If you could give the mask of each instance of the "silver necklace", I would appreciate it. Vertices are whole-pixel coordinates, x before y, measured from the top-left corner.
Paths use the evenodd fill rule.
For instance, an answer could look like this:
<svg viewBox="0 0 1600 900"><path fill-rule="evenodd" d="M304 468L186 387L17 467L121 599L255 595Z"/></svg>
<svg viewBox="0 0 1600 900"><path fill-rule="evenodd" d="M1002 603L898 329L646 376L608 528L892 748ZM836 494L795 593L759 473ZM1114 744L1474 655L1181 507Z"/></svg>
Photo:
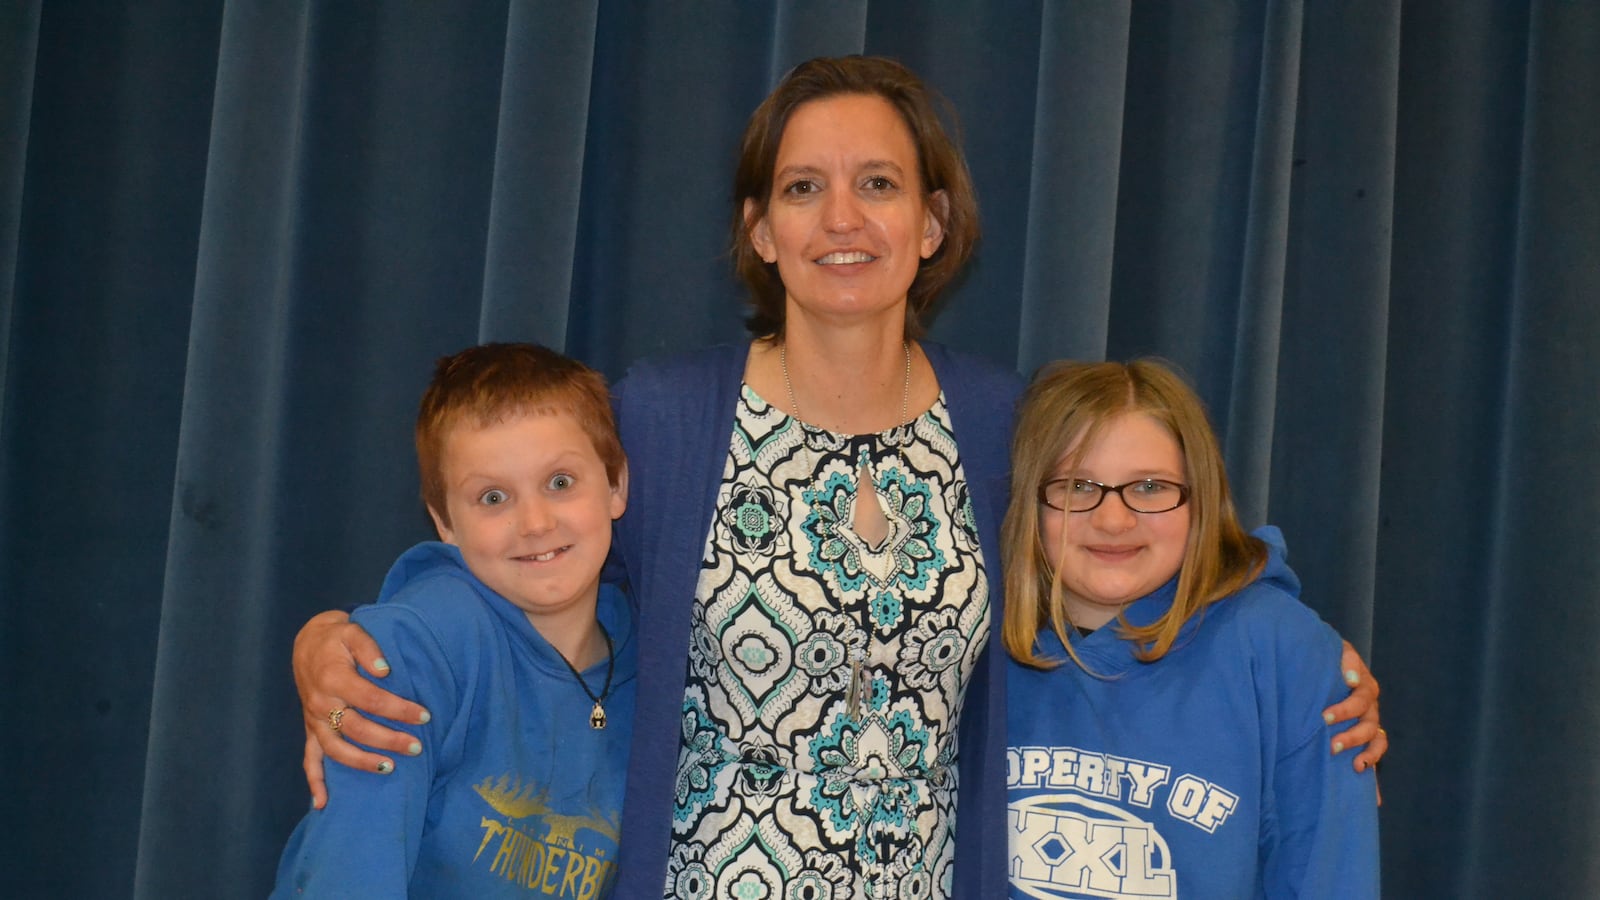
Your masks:
<svg viewBox="0 0 1600 900"><path fill-rule="evenodd" d="M909 341L903 341L903 347L905 364L901 406L899 423L904 424L909 418L909 387L912 362L909 347ZM780 367L791 409L796 420L803 420L795 394L786 361L786 342L780 345Z"/></svg>
<svg viewBox="0 0 1600 900"><path fill-rule="evenodd" d="M863 463L857 474L857 496L854 529L861 536L863 511L876 512L877 519L873 526L864 530L875 530L879 536L875 541L863 536L870 544L875 543L874 552L881 548L888 535L888 523L877 504L876 490L868 467ZM849 651L851 671L846 702L850 718L859 720L860 699L865 690L864 664L868 656L867 649L854 648ZM803 418L796 398L786 360L786 342L780 345L780 366L793 417L803 425ZM903 341L905 363L899 424L909 421L909 387L911 375L911 356L908 341ZM861 622L870 648L874 632L867 622L865 603ZM903 451L897 447L903 471L906 467Z"/></svg>
<svg viewBox="0 0 1600 900"><path fill-rule="evenodd" d="M590 689L577 668L557 649L557 654L573 675L586 695L594 702L589 718L591 728L597 730L604 729L607 724L607 716L603 707L603 702L609 694L614 670L614 645L609 633L601 623L597 623L607 648L607 668L604 686L598 696Z"/></svg>

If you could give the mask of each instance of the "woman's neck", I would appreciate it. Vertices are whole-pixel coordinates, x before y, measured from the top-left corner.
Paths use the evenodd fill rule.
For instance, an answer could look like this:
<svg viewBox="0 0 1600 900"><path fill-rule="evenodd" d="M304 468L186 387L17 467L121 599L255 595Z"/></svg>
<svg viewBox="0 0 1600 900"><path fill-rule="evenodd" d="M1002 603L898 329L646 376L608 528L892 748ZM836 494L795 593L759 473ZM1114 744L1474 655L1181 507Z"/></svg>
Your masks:
<svg viewBox="0 0 1600 900"><path fill-rule="evenodd" d="M908 342L902 329L863 329L821 331L797 322L787 329L784 337L754 341L747 361L746 380L764 399L811 425L841 434L871 434L892 428L925 411L937 396L938 386L931 369L916 342Z"/></svg>

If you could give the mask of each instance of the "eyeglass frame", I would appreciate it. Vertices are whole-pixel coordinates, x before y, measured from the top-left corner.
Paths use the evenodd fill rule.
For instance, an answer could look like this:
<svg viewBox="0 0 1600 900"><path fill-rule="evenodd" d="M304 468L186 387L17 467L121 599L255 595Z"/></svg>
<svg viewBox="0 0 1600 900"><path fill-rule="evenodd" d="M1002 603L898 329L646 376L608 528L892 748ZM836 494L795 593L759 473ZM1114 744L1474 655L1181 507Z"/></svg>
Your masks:
<svg viewBox="0 0 1600 900"><path fill-rule="evenodd" d="M1067 513L1084 513L1091 512L1103 504L1109 494L1115 493L1126 509L1133 513L1141 515L1158 515L1178 509L1188 502L1191 488L1187 485L1165 479L1143 478L1117 485L1108 485L1088 479L1073 477L1051 479L1040 484L1037 491L1038 502L1057 511ZM1155 511L1136 510L1128 501L1123 493L1124 488L1148 483L1157 483L1177 488L1179 492L1179 499L1177 503L1166 509ZM1052 485L1066 482L1081 482L1098 488L1100 492L1096 503L1084 509L1064 509L1049 502L1046 498L1048 488Z"/></svg>

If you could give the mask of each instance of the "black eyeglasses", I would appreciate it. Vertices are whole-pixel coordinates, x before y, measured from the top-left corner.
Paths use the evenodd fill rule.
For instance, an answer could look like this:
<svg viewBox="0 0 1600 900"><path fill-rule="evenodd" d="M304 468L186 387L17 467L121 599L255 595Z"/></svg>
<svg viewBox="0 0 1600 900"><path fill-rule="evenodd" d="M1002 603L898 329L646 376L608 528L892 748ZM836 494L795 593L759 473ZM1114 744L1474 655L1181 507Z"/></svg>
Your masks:
<svg viewBox="0 0 1600 900"><path fill-rule="evenodd" d="M1110 493L1116 493L1127 508L1135 513L1148 514L1162 513L1178 508L1188 501L1189 488L1185 485L1160 479L1144 479L1117 485L1107 485L1079 478L1062 478L1045 482L1038 488L1038 501L1054 509L1071 512L1086 512L1096 509Z"/></svg>

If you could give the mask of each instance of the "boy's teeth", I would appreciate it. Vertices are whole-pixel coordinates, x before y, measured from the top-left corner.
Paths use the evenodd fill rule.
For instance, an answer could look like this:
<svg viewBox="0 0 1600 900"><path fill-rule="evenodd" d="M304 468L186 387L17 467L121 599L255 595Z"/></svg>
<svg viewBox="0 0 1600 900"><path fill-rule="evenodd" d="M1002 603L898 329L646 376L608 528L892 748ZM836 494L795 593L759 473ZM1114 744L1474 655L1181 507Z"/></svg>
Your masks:
<svg viewBox="0 0 1600 900"><path fill-rule="evenodd" d="M531 557L534 561L548 561L552 559L557 555L557 551L553 550L543 554L538 554Z"/></svg>

